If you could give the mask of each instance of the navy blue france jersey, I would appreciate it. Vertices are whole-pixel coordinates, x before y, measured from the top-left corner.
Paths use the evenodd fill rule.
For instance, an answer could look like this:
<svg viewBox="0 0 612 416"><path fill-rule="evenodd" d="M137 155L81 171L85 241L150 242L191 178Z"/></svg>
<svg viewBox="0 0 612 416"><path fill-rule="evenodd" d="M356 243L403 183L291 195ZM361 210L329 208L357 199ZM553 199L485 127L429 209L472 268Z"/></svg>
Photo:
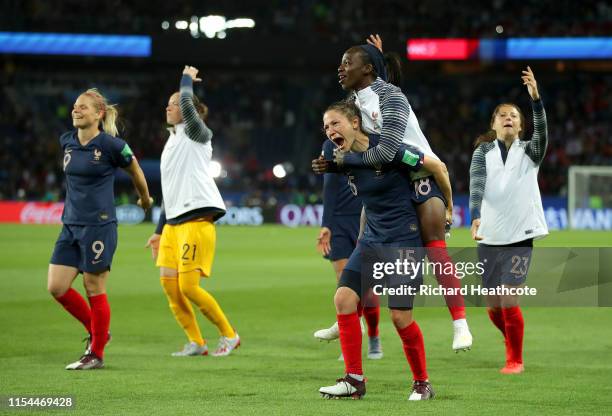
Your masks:
<svg viewBox="0 0 612 416"><path fill-rule="evenodd" d="M76 130L62 134L60 138L60 144L64 153L63 162L63 167L66 177L66 197L62 219L62 223L70 225L101 225L117 221L114 203L114 174L117 167L125 168L131 164L133 157L133 153L125 141L102 132L84 146L79 143Z"/></svg>
<svg viewBox="0 0 612 416"><path fill-rule="evenodd" d="M334 217L339 216L355 216L359 217L362 209L362 202L360 197L353 194L348 183L347 177L341 173L326 173L324 176L324 194L323 196L324 206L322 226L332 229L334 222ZM322 154L325 160L333 160L333 151L336 146L331 140L325 140L322 149Z"/></svg>
<svg viewBox="0 0 612 416"><path fill-rule="evenodd" d="M424 154L409 150L406 145L402 145L401 150L394 161L378 170L359 168L350 169L347 173L351 187L357 195L361 197L366 214L367 222L362 241L370 243L394 243L398 242L420 240L420 234L417 214L412 199L410 172L419 170L423 166ZM370 148L376 145L377 137L370 135Z"/></svg>

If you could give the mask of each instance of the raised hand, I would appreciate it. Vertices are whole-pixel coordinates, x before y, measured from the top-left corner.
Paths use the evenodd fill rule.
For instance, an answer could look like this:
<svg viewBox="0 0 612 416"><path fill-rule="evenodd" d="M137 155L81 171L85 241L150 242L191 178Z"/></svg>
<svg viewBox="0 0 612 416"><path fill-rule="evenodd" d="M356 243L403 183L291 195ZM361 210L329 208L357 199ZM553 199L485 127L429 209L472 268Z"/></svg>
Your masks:
<svg viewBox="0 0 612 416"><path fill-rule="evenodd" d="M523 85L527 85L528 92L533 100L538 100L540 97L535 77L529 65L526 70L523 70L521 78L523 81Z"/></svg>
<svg viewBox="0 0 612 416"><path fill-rule="evenodd" d="M379 34L370 34L370 35L366 40L367 43L375 47L380 50L381 54L383 51L382 44L382 40Z"/></svg>
<svg viewBox="0 0 612 416"><path fill-rule="evenodd" d="M187 66L186 64L183 71L183 75L188 75L192 78L193 82L201 82L202 80L201 78L197 78L197 75L199 71L198 69L192 66Z"/></svg>

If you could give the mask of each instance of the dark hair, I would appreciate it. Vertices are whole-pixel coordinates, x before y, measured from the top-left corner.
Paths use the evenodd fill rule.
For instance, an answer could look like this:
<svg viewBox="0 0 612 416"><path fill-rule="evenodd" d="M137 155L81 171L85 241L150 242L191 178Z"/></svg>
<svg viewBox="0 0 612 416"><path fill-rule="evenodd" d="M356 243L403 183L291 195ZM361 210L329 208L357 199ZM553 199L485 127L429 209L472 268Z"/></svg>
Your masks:
<svg viewBox="0 0 612 416"><path fill-rule="evenodd" d="M499 111L502 106L510 106L516 109L519 114L521 131L519 133L519 137L522 139L524 133L525 125L525 119L523 113L517 105L513 103L501 103L495 107L491 117L490 124L490 130L482 134L477 137L474 143L474 147L477 148L481 144L486 142L490 142L494 141L497 137L496 133L492 128L496 117Z"/></svg>
<svg viewBox="0 0 612 416"><path fill-rule="evenodd" d="M356 116L359 120L359 128L363 133L362 125L362 121L361 112L354 102L355 101L347 99L345 100L337 101L328 106L324 112L325 114L329 111L337 111L341 113L350 120Z"/></svg>
<svg viewBox="0 0 612 416"><path fill-rule="evenodd" d="M402 78L402 74L401 61L400 57L397 53L393 52L388 52L384 54L385 67L387 74L387 82L392 84L401 88Z"/></svg>
<svg viewBox="0 0 612 416"><path fill-rule="evenodd" d="M401 64L401 60L398 54L393 52L388 52L383 55L387 79L385 81L401 88L402 73ZM360 58L365 65L372 65L372 73L375 77L379 76L371 59L367 52L360 46L353 46L347 51L359 53Z"/></svg>
<svg viewBox="0 0 612 416"><path fill-rule="evenodd" d="M194 105L198 114L203 121L206 121L208 117L209 111L208 106L201 102L200 101L195 94L192 94L192 97ZM177 94L179 94L179 98L180 97L180 93L181 92L177 91L172 95Z"/></svg>

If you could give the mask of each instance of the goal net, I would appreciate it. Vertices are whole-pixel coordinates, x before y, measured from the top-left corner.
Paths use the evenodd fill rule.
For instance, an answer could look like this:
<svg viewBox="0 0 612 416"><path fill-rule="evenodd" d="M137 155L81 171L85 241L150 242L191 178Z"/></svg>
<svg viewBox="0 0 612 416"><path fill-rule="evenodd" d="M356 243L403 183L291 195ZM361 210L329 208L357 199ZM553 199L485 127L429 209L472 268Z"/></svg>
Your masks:
<svg viewBox="0 0 612 416"><path fill-rule="evenodd" d="M569 170L568 191L568 211L570 228L577 229L585 229L612 230L612 166L571 166Z"/></svg>

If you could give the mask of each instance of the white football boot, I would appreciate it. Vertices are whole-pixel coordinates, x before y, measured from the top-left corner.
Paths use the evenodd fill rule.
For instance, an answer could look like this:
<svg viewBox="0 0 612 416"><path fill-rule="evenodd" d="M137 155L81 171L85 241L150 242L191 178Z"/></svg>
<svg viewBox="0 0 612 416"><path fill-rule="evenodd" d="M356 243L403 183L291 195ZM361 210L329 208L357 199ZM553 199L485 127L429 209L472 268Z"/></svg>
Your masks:
<svg viewBox="0 0 612 416"><path fill-rule="evenodd" d="M452 349L456 352L462 351L466 351L470 350L473 342L473 338L465 319L460 319L453 321L454 334L453 338Z"/></svg>
<svg viewBox="0 0 612 416"><path fill-rule="evenodd" d="M195 342L192 342L185 344L182 351L174 352L171 355L174 357L195 356L208 355L208 348L207 343L201 346Z"/></svg>
<svg viewBox="0 0 612 416"><path fill-rule="evenodd" d="M220 337L218 346L216 350L212 354L212 356L218 357L230 355L231 352L236 349L240 346L240 336L236 332L234 338L223 337L225 336Z"/></svg>

